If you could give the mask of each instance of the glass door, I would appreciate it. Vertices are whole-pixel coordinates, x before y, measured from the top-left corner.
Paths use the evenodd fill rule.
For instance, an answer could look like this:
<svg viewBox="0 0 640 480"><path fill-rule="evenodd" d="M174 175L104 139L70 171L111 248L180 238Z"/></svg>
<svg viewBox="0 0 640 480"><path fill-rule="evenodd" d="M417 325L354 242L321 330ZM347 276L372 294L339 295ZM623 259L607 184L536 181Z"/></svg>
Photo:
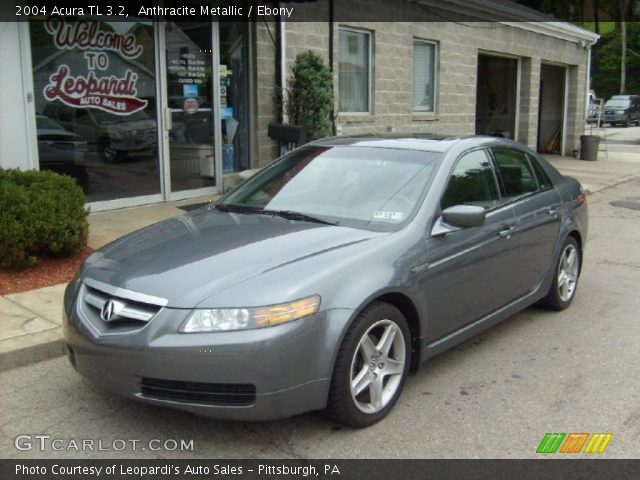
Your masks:
<svg viewBox="0 0 640 480"><path fill-rule="evenodd" d="M216 140L219 136L219 129L215 122L216 104L214 94L214 87L217 76L214 72L217 44L217 32L213 31L215 25L210 22L167 22L164 29L164 52L166 59L164 75L166 79L163 98L164 110L164 127L168 134L168 141L165 141L165 168L168 174L165 178L168 184L167 193L192 191L216 186L218 182L216 176ZM213 193L204 190L202 194Z"/></svg>

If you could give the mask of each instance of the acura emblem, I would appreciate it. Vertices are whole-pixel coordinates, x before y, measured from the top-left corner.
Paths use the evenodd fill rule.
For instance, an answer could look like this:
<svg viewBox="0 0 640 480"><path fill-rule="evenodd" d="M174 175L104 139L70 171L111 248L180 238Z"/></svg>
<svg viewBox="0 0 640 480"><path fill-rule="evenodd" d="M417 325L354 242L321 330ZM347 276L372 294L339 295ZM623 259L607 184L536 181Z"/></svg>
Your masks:
<svg viewBox="0 0 640 480"><path fill-rule="evenodd" d="M115 302L112 300L108 300L103 306L101 310L101 317L104 321L109 322L110 322L115 312Z"/></svg>

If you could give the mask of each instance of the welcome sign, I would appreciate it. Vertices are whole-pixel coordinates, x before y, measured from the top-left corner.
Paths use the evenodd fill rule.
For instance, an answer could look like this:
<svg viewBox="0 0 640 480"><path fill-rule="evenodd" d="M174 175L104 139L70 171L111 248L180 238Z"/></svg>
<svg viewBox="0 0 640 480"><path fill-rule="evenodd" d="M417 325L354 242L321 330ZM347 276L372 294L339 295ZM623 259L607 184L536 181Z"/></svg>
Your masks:
<svg viewBox="0 0 640 480"><path fill-rule="evenodd" d="M59 50L71 50L76 48L84 51L84 57L87 63L88 75L74 75L68 65L64 64L59 65L57 71L49 77L49 82L43 90L44 98L50 101L58 100L73 108L94 108L118 115L129 115L146 107L149 101L138 98L136 86L138 75L128 68L122 77L114 75L101 75L97 73L108 69L110 61L107 52L116 53L126 60L133 60L141 55L143 47L137 43L136 37L132 33L123 34L101 30L99 22L90 21L68 22L58 18L50 18L45 23L45 30L52 36L55 47Z"/></svg>

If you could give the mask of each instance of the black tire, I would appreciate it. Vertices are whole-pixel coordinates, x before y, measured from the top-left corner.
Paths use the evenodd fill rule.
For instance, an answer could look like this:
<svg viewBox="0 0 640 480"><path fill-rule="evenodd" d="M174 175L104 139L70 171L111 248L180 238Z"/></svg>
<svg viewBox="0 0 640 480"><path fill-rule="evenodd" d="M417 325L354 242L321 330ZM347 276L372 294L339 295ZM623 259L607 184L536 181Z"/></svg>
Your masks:
<svg viewBox="0 0 640 480"><path fill-rule="evenodd" d="M398 400L408 373L411 360L411 335L406 319L396 307L384 302L374 302L361 312L350 327L339 350L334 367L326 412L334 419L346 425L357 428L367 427L379 421L386 416ZM370 413L364 412L356 403L363 405L357 400L358 396L353 397L351 387L353 367L361 372L367 369L367 376L379 378L371 369L378 369L374 365L379 359L372 360L371 366L367 367L368 363L362 362L360 343L365 340L365 334L369 335L368 339L380 341L375 336L377 332L386 327L392 328L397 336L400 331L404 342L404 352L396 351L397 345L394 339L393 352L389 349L389 355L394 362L403 354L404 362L401 373L385 376L384 370L379 370L380 380L384 392L388 387L394 393L383 404L383 409ZM371 389L367 388L367 394L373 404ZM399 330L390 324L385 322L390 322L399 328ZM396 339L399 345L401 339ZM383 363L385 357L380 357ZM387 377L387 384L383 382ZM387 397L392 393L387 392ZM381 398L385 397L381 392ZM363 390L360 395L366 392ZM356 365L361 362L360 366Z"/></svg>
<svg viewBox="0 0 640 480"><path fill-rule="evenodd" d="M555 262L553 280L546 296L537 303L542 307L557 311L565 310L572 302L577 290L581 270L582 260L581 252L577 241L572 237L567 237ZM577 271L575 276L575 280L570 296L563 298L561 291L559 278L560 273L567 250L571 248L576 252Z"/></svg>

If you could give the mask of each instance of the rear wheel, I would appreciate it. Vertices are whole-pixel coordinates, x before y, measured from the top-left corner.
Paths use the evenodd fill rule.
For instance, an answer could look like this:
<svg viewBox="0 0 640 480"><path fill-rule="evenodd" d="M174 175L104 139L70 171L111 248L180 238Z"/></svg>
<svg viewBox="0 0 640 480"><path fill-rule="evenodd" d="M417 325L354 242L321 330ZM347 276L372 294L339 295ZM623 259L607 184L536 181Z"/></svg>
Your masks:
<svg viewBox="0 0 640 480"><path fill-rule="evenodd" d="M579 247L576 241L573 237L568 237L565 241L555 267L553 281L549 291L546 296L539 302L543 306L555 310L562 310L568 307L573 299L577 289L581 265L581 256Z"/></svg>
<svg viewBox="0 0 640 480"><path fill-rule="evenodd" d="M369 306L359 315L350 328L340 348L334 369L327 410L333 417L341 422L354 427L365 427L373 424L385 417L395 404L402 390L410 366L410 333L406 320L400 311L392 305L380 301Z"/></svg>

